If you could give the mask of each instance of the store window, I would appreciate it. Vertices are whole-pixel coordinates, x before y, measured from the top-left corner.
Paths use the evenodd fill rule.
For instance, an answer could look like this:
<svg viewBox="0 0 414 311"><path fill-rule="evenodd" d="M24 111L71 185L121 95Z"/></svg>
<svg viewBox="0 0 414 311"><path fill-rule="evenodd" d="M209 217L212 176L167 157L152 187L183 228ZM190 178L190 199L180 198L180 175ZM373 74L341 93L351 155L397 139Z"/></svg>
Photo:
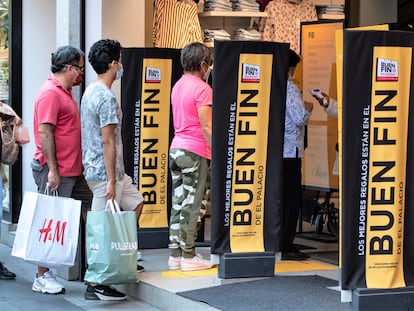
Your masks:
<svg viewBox="0 0 414 311"><path fill-rule="evenodd" d="M22 116L22 17L22 1L0 0L0 101L8 104L13 107L17 114ZM19 159L13 166L9 166L1 164L0 169L2 186L2 202L3 220L13 223L17 223L22 199L22 166L21 153L20 151Z"/></svg>
<svg viewBox="0 0 414 311"><path fill-rule="evenodd" d="M9 100L9 41L9 0L0 0L0 101L7 104L11 104ZM10 173L10 169L8 165L1 164L0 173L1 173L2 191L2 207L5 212L10 212L10 197L9 195L10 191Z"/></svg>
<svg viewBox="0 0 414 311"><path fill-rule="evenodd" d="M9 79L9 61L8 56L9 50L8 46L9 32L9 0L0 0L0 99L2 102L9 103L9 89L8 85Z"/></svg>

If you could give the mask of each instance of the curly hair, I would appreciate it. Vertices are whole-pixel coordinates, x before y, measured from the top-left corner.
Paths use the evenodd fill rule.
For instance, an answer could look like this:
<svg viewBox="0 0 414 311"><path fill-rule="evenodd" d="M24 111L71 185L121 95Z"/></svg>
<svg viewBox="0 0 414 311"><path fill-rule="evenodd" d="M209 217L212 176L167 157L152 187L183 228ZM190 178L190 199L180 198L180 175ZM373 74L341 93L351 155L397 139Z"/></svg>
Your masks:
<svg viewBox="0 0 414 311"><path fill-rule="evenodd" d="M88 55L88 59L91 65L97 74L102 74L106 72L109 68L109 64L113 61L118 61L120 57L122 49L121 44L117 40L107 39L101 39L93 44L90 50Z"/></svg>

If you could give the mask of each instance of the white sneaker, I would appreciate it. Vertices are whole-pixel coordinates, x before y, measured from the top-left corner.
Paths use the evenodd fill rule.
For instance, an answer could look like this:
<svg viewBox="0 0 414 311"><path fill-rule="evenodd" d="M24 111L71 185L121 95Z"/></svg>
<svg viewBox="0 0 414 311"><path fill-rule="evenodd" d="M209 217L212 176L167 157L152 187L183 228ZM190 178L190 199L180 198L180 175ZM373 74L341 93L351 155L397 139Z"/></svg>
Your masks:
<svg viewBox="0 0 414 311"><path fill-rule="evenodd" d="M181 257L177 257L169 256L168 262L168 266L170 270L176 270L180 269L181 265Z"/></svg>
<svg viewBox="0 0 414 311"><path fill-rule="evenodd" d="M34 282L32 286L32 290L36 292L46 293L51 294L56 294L62 293L66 292L64 286L57 282L56 278L55 277L52 272L53 271L47 271L40 277L35 276Z"/></svg>
<svg viewBox="0 0 414 311"><path fill-rule="evenodd" d="M184 271L190 271L197 270L210 269L213 265L210 261L206 260L203 259L201 255L197 255L192 258L182 258L181 261L181 270Z"/></svg>
<svg viewBox="0 0 414 311"><path fill-rule="evenodd" d="M137 261L142 261L143 259L143 253L141 251L137 251Z"/></svg>

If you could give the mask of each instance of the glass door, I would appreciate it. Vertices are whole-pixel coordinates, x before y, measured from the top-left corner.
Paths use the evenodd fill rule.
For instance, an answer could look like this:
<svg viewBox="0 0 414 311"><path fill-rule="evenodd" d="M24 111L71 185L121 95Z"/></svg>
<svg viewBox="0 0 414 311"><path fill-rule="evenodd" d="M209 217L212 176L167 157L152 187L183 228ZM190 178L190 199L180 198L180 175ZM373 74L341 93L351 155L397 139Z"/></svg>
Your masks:
<svg viewBox="0 0 414 311"><path fill-rule="evenodd" d="M11 105L9 98L9 0L0 0L0 101L9 105ZM10 212L10 177L10 170L9 165L1 164L0 170L2 186L2 207L4 212Z"/></svg>

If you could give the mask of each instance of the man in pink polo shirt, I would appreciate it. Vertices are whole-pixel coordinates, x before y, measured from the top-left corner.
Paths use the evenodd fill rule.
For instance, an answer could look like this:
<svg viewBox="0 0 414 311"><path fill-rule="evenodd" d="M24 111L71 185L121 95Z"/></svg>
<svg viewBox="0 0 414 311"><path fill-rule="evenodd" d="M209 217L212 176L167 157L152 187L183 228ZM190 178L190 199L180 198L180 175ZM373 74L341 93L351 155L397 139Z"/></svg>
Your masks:
<svg viewBox="0 0 414 311"><path fill-rule="evenodd" d="M36 148L31 165L34 179L40 193L45 193L46 188L52 191L57 191L60 197L70 197L82 201L82 216L86 217L86 212L90 207L92 200L92 194L86 183L83 174L81 144L81 129L79 108L72 95L72 86L82 84L84 68L84 52L72 46L64 46L57 49L51 56L51 74L40 89L35 99L34 114L34 137ZM46 267L38 266L38 271L31 289L36 292L54 294L63 293L66 289L56 279L52 272Z"/></svg>

